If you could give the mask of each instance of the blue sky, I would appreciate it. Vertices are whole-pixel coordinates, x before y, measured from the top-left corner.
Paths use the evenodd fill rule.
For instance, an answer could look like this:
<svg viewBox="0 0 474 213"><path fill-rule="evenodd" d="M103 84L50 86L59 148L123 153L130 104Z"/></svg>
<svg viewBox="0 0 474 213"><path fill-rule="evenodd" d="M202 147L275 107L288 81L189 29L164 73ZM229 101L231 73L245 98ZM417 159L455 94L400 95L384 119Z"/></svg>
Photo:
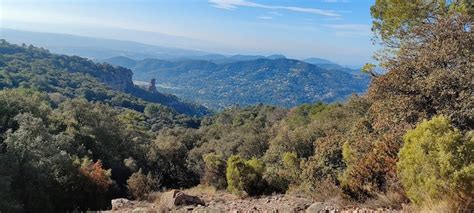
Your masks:
<svg viewBox="0 0 474 213"><path fill-rule="evenodd" d="M329 59L347 65L359 65L369 61L375 48L371 43L372 34L370 30L371 20L369 10L374 0L275 0L271 1L253 0L65 0L61 1L55 0L28 1L22 0L1 0L1 26L9 28L36 31L62 33L136 41L151 44L193 49L229 54L283 54L293 58L319 57Z"/></svg>

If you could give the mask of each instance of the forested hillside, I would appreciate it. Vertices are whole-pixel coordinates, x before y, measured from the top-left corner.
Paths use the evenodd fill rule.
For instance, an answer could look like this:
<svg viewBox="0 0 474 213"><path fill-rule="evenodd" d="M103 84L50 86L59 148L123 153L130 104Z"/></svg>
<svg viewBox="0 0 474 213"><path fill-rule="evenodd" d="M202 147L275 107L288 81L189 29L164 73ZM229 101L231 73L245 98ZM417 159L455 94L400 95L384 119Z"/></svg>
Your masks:
<svg viewBox="0 0 474 213"><path fill-rule="evenodd" d="M340 202L352 206L375 206L414 212L470 212L474 207L474 71L474 34L472 30L474 11L468 1L417 1L379 0L371 9L374 24L373 29L382 48L387 54L379 59L386 72L381 74L374 71L374 65L367 64L363 70L374 77L366 95L353 95L342 103L326 104L322 103L306 104L288 109L260 104L246 107L230 107L219 113L198 118L176 115L170 108L155 104L145 103L144 109L126 106L127 101L113 101L119 97L139 106L142 102L116 90L115 84L98 84L123 69L97 64L81 67L85 59L54 55L33 47L11 45L3 41L1 54L0 131L0 212L59 212L110 209L110 199L121 197L145 201L153 198L153 192L177 188L189 188L199 184L236 195L241 198L281 193L312 199L316 201ZM88 71L90 66L105 66L104 71L97 75ZM237 66L226 65L229 72L241 73ZM206 61L207 66L218 66ZM259 63L268 63L267 58Z"/></svg>
<svg viewBox="0 0 474 213"><path fill-rule="evenodd" d="M86 59L80 57L51 54L47 50L30 46L21 46L10 44L4 40L1 40L0 47L0 52L1 56L0 61L1 70L0 75L0 88L30 88L49 93L59 99L67 98L82 97L90 101L101 101L115 106L119 106L142 111L148 102L154 103L158 103L171 108L180 113L184 113L190 115L203 115L209 112L203 107L187 103L181 101L173 95L167 95L157 92L150 92L134 86L132 80L132 72L128 69L120 67L115 67L105 64L98 64Z"/></svg>
<svg viewBox="0 0 474 213"><path fill-rule="evenodd" d="M272 56L268 57L256 56L235 56L228 58L229 62L216 63L208 60L193 60L171 61L156 59L135 60L125 57L115 57L103 61L132 69L136 80L148 81L155 77L157 84L157 89L161 91L174 94L184 99L191 100L213 109L221 109L234 105L248 106L261 103L289 108L302 104L320 101L327 103L344 100L354 93L361 94L365 92L370 81L370 77L335 64L329 64L315 65L292 59L288 59L283 56Z"/></svg>

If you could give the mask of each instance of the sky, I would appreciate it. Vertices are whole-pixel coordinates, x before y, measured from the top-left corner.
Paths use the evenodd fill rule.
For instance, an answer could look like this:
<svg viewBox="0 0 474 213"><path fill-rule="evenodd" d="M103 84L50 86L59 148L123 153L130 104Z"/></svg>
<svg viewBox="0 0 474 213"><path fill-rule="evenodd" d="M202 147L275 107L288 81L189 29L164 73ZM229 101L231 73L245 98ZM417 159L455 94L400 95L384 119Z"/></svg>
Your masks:
<svg viewBox="0 0 474 213"><path fill-rule="evenodd" d="M0 27L41 32L64 33L69 34L134 41L156 45L201 50L209 52L227 54L283 54L288 57L301 59L311 57L326 58L345 65L356 66L372 61L372 55L376 47L372 43L370 8L374 0L204 0L41 0L0 0Z"/></svg>

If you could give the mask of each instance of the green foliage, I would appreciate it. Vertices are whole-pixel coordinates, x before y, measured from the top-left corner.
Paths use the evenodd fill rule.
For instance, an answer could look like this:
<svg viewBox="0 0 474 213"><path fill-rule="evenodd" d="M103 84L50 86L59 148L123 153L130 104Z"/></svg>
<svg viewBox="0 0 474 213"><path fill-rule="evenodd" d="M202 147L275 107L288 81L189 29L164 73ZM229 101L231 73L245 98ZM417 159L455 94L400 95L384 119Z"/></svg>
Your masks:
<svg viewBox="0 0 474 213"><path fill-rule="evenodd" d="M147 147L146 154L146 161L148 162L149 168L154 174L161 177L161 182L164 186L172 188L187 187L199 184L199 176L189 169L187 165L187 157L190 150L191 149L196 146L196 142L199 140L199 136L194 129L175 128L173 129L164 129L157 135L155 139L151 141Z"/></svg>
<svg viewBox="0 0 474 213"><path fill-rule="evenodd" d="M158 189L159 182L157 178L153 176L150 172L146 175L145 176L140 168L139 171L136 172L131 175L127 181L127 188L130 196L133 198L137 199L142 200L146 199L149 193L154 191Z"/></svg>
<svg viewBox="0 0 474 213"><path fill-rule="evenodd" d="M41 212L46 212L65 211L75 209L85 209L92 208L97 209L104 208L108 205L105 194L111 184L110 175L110 170L107 172L103 170L99 160L95 165L88 161L84 161L84 164L76 164L73 157L68 154L67 149L69 138L62 134L54 135L50 134L46 128L42 119L33 117L29 112L22 114L18 114L15 118L19 125L16 131L9 130L6 135L5 143L6 147L6 153L1 153L0 156L10 156L11 160L10 163L12 173L8 174L10 178L10 191L7 193L14 196L14 200L9 208L15 208L16 202L21 203L21 208L25 211L35 210Z"/></svg>
<svg viewBox="0 0 474 213"><path fill-rule="evenodd" d="M236 155L232 155L227 161L227 167L226 171L227 185L228 183L227 189L231 192L240 195L246 194L251 196L260 194L264 192L265 188L265 183L262 176L265 168L263 161L253 158L249 160L246 160Z"/></svg>
<svg viewBox="0 0 474 213"><path fill-rule="evenodd" d="M47 98L44 93L37 92L32 90L25 89L13 90L6 89L0 91L0 134L5 132L9 129L15 129L19 126L14 118L17 114L24 112L28 112L32 114L37 117L44 119L49 114L51 110L50 105L46 100ZM3 140L0 138L0 142Z"/></svg>
<svg viewBox="0 0 474 213"><path fill-rule="evenodd" d="M302 158L306 158L310 156L314 153L314 140L322 134L320 129L324 128L314 121L318 120L328 114L331 109L337 107L336 105L332 106L319 103L312 105L306 104L290 110L287 117L272 128L274 134L269 141L269 146L264 157L266 163L278 163L285 152L294 152Z"/></svg>
<svg viewBox="0 0 474 213"><path fill-rule="evenodd" d="M415 129L407 132L404 137L404 144L400 151L397 166L400 178L406 190L407 195L414 203L422 205L426 202L434 202L444 200L456 200L460 203L467 203L474 195L474 140L472 131L463 135L460 130L453 127L449 119L444 116L437 116L428 121L424 121L418 125Z"/></svg>
<svg viewBox="0 0 474 213"><path fill-rule="evenodd" d="M447 16L454 12L459 12L467 14L474 15L474 8L472 4L469 0L456 0L452 1L442 0L413 0L409 1L397 0L376 0L375 4L371 7L371 14L374 20L372 29L379 34L383 41L385 41L389 44L394 44L395 40L405 39L404 37L412 28L437 19L443 16Z"/></svg>
<svg viewBox="0 0 474 213"><path fill-rule="evenodd" d="M226 180L226 162L223 157L222 155L214 153L210 153L203 156L203 161L204 159L205 165L204 174L200 182L208 185L213 186L217 189L222 189L226 188L227 185Z"/></svg>
<svg viewBox="0 0 474 213"><path fill-rule="evenodd" d="M344 162L347 166L340 178L345 193L354 199L363 200L373 197L380 193L397 193L404 197L405 193L397 175L396 164L398 160L398 153L403 143L402 138L406 131L425 119L441 114L448 116L456 128L463 132L471 130L474 124L473 111L472 81L473 77L472 66L473 55L471 46L474 41L473 33L465 27L472 23L472 17L460 14L451 14L446 16L439 16L429 22L416 24L406 31L408 39L401 44L397 53L384 62L389 72L374 79L369 89L367 97L371 104L366 117L356 122L350 132L351 136L345 143L347 147L346 151L347 157Z"/></svg>
<svg viewBox="0 0 474 213"><path fill-rule="evenodd" d="M222 155L223 159L227 159L232 155L239 155L245 158L259 157L263 156L268 146L268 141L272 134L272 126L274 125L285 116L286 111L275 107L260 105L243 108L231 108L213 116L207 117L203 119L199 132L201 138L194 148L190 151L187 164L192 171L201 176L203 175L204 165L203 156L209 153L218 153Z"/></svg>
<svg viewBox="0 0 474 213"><path fill-rule="evenodd" d="M290 187L294 187L300 184L302 180L301 177L300 159L297 156L295 152L286 152L282 155L280 164L270 164L268 165L264 174L264 177L272 191L283 192L287 191Z"/></svg>
<svg viewBox="0 0 474 213"><path fill-rule="evenodd" d="M152 131L158 131L164 128L170 128L178 126L183 127L197 128L199 125L199 121L195 118L190 117L182 114L178 114L173 110L168 107L163 106L159 104L148 104L144 110L144 114L147 119L147 121L150 125Z"/></svg>
<svg viewBox="0 0 474 213"><path fill-rule="evenodd" d="M370 74L371 75L374 77L377 77L378 76L375 71L375 69L376 65L370 63L366 63L361 69L361 72Z"/></svg>
<svg viewBox="0 0 474 213"><path fill-rule="evenodd" d="M31 191L32 189L41 190L45 192L48 185L54 184L54 180L51 180L52 171L48 166L52 166L51 159L43 163L42 160L50 158L54 160L53 156L59 155L59 151L55 149L52 136L48 134L41 119L33 117L31 114L18 114L15 118L19 125L19 127L15 132L7 131L5 142L7 153L13 157L13 164L15 169L12 178L11 188L21 193L16 198L23 204L25 209L39 209L43 208L46 211L54 209L52 197L45 194ZM41 183L41 187L33 187L37 182Z"/></svg>

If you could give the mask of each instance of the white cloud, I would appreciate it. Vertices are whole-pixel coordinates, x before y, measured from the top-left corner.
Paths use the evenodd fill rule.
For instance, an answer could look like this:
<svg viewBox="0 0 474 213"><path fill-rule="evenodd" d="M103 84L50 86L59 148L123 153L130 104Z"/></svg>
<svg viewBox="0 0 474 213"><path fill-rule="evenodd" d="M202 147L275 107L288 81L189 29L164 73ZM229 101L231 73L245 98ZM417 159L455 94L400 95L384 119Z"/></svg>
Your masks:
<svg viewBox="0 0 474 213"><path fill-rule="evenodd" d="M256 18L267 20L271 20L274 18L270 16L260 16Z"/></svg>
<svg viewBox="0 0 474 213"><path fill-rule="evenodd" d="M363 31L367 31L368 30L370 31L371 26L366 24L333 24L331 25L323 25L325 26L332 29L343 30Z"/></svg>
<svg viewBox="0 0 474 213"><path fill-rule="evenodd" d="M231 10L236 8L240 6L247 7L261 8L265 9L278 10L286 10L295 12L308 13L325 16L332 17L338 17L341 15L334 11L328 10L324 10L315 8L301 7L287 6L271 5L256 3L246 0L209 0L209 1L214 7L222 9Z"/></svg>
<svg viewBox="0 0 474 213"><path fill-rule="evenodd" d="M371 26L367 24L333 24L329 25L323 25L323 26L334 30L334 34L337 36L343 37L352 36L370 36L371 34Z"/></svg>
<svg viewBox="0 0 474 213"><path fill-rule="evenodd" d="M268 12L269 15L278 16L282 16L282 14L278 12L274 11L272 11Z"/></svg>
<svg viewBox="0 0 474 213"><path fill-rule="evenodd" d="M343 18L341 17L327 17L329 18L324 18L324 20L329 21L336 21L343 20Z"/></svg>

